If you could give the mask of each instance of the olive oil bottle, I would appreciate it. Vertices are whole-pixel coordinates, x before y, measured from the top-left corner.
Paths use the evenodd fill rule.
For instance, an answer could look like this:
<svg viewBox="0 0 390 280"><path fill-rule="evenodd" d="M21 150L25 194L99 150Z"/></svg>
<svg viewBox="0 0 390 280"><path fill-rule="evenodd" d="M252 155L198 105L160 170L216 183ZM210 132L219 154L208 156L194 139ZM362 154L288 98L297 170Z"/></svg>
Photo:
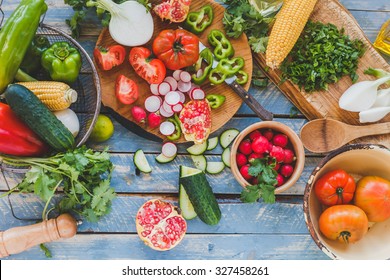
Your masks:
<svg viewBox="0 0 390 280"><path fill-rule="evenodd" d="M375 48L384 53L388 55L390 55L390 20L389 20L385 22L381 28L379 33L373 45L374 45Z"/></svg>

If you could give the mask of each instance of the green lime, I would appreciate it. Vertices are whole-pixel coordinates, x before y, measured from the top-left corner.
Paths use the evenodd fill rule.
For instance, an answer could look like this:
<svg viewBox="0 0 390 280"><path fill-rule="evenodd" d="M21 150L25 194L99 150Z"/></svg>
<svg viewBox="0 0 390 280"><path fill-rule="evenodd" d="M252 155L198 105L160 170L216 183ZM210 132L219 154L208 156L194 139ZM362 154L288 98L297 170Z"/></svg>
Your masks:
<svg viewBox="0 0 390 280"><path fill-rule="evenodd" d="M96 123L90 135L90 139L95 142L103 142L108 140L113 135L114 131L114 127L112 122L110 118L105 115L100 114L97 119Z"/></svg>

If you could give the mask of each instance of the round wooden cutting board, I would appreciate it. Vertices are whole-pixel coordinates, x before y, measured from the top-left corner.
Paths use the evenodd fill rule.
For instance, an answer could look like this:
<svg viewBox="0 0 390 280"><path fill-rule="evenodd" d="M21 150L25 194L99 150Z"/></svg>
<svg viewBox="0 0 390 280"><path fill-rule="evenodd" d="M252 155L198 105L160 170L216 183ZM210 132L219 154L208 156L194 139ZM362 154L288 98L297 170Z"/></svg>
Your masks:
<svg viewBox="0 0 390 280"><path fill-rule="evenodd" d="M144 107L144 100L151 95L149 84L135 73L128 60L129 52L131 48L127 46L126 51L126 58L123 64L109 71L103 71L97 66L99 78L100 78L102 94L102 103L106 106L110 108L129 121L134 122L130 110L133 105ZM232 118L242 104L242 100L227 84L213 85L205 82L201 87L207 94L221 94L226 96L226 101L220 108L212 110L212 132L216 131ZM120 103L115 96L115 83L116 79L121 73L132 79L138 84L140 96L134 104L126 105ZM202 43L208 47L210 47L207 41L207 36L211 30L216 29L224 31L222 21L224 14L224 8L220 5L211 0L193 0L190 7L190 11L197 11L206 4L212 5L214 12L214 19L212 25L207 28L199 37ZM243 86L247 91L250 86L253 66L252 59L251 50L245 35L241 35L239 39L229 39L235 50L235 57L239 56L245 59L245 65L244 70L249 74L249 81ZM152 39L144 46L152 50L151 46L154 39L162 30L169 29L176 29L181 25L170 23L167 21L163 21L152 11L154 23L154 33ZM106 47L117 44L111 37L107 28L102 30L95 46L101 46ZM151 129L143 125L143 129L159 137L164 140L165 136L160 133L158 129ZM186 142L183 136L176 142L181 143ZM167 71L167 75L171 75L172 71ZM153 3L158 1L150 1ZM188 96L186 101L189 101Z"/></svg>

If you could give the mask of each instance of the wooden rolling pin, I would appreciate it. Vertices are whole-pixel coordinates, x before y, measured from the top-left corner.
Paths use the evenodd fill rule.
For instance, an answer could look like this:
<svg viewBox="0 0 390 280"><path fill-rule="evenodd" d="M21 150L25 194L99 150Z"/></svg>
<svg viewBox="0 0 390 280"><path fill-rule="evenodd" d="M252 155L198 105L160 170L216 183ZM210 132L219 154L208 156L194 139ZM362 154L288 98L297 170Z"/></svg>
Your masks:
<svg viewBox="0 0 390 280"><path fill-rule="evenodd" d="M56 218L44 221L43 222L27 226L12 228L0 233L0 259L10 255L19 253L39 244L49 242L63 238L69 238L74 236L77 231L77 222L70 214L63 214Z"/></svg>

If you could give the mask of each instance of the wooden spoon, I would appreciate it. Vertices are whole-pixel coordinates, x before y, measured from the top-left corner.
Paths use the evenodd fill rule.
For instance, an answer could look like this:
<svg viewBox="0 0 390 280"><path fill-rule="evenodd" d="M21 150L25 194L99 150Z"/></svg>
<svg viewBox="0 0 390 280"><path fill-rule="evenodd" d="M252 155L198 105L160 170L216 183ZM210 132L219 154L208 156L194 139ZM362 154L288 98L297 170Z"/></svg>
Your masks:
<svg viewBox="0 0 390 280"><path fill-rule="evenodd" d="M376 135L390 133L390 123L383 123L360 126L349 125L339 121L331 119L318 119L309 122L303 126L300 132L300 136L303 144L306 149L312 152L319 153L325 153L336 149L346 144L355 139L370 135Z"/></svg>

